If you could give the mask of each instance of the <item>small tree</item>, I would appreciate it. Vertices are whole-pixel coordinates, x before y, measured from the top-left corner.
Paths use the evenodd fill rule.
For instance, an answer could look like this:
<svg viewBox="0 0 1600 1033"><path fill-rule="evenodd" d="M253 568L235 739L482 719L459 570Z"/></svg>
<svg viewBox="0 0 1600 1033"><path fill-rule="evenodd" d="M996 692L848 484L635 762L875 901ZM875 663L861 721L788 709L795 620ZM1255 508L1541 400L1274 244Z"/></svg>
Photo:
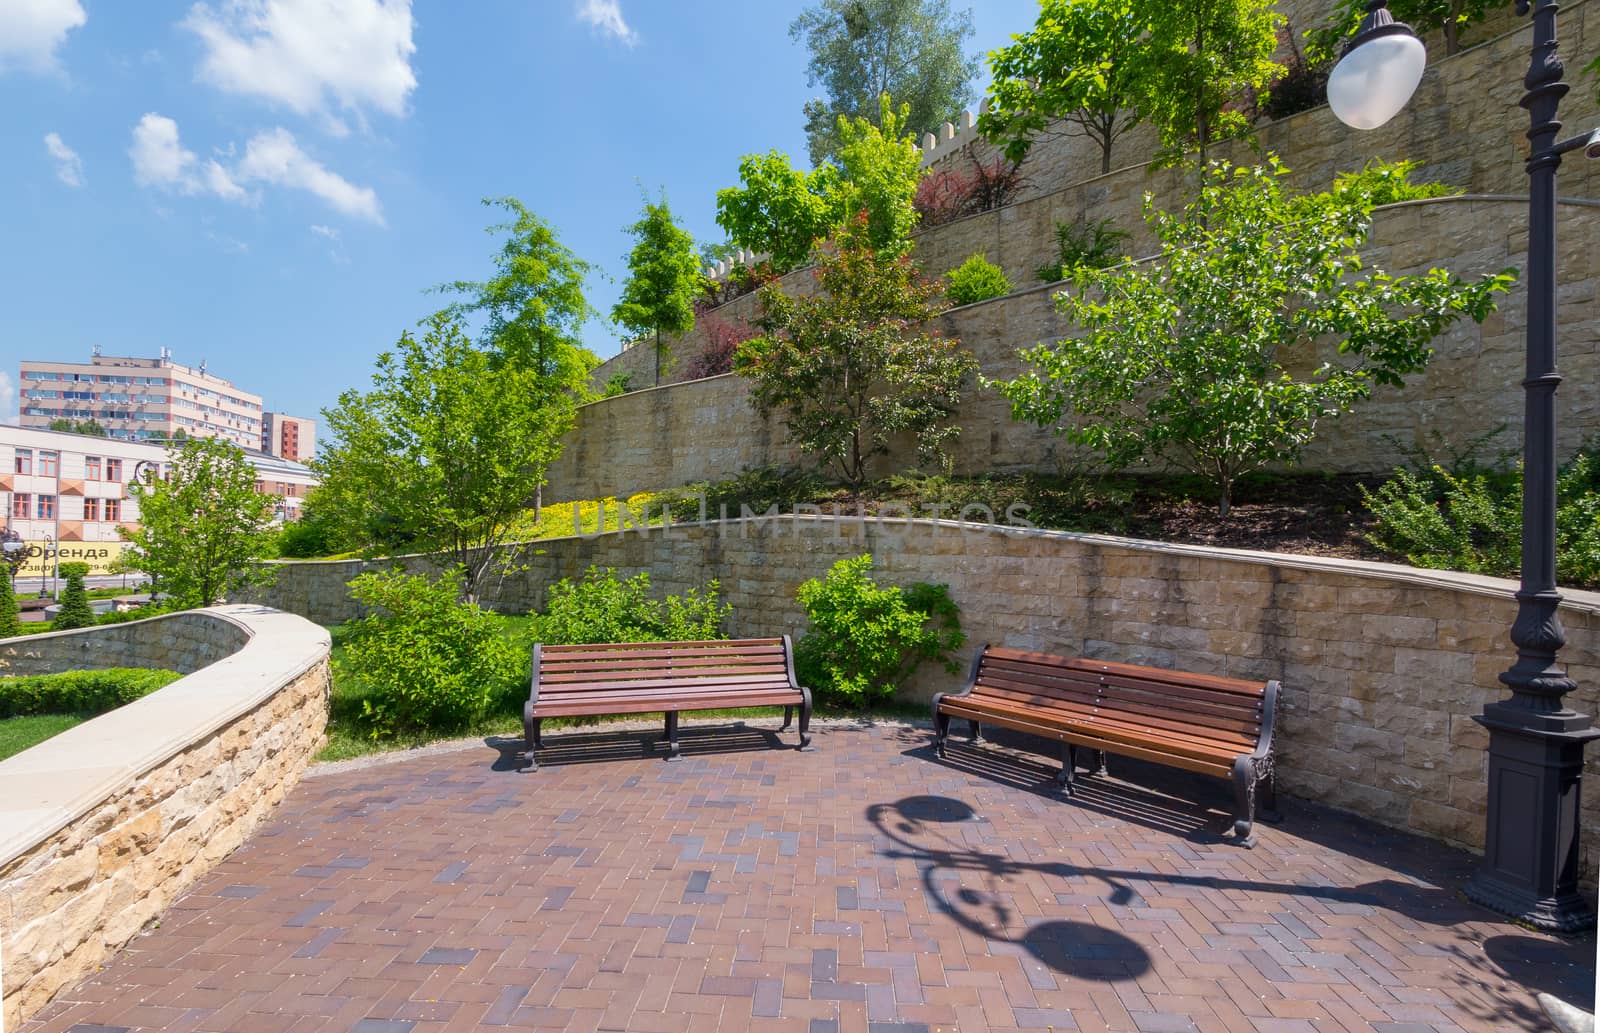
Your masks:
<svg viewBox="0 0 1600 1033"><path fill-rule="evenodd" d="M879 116L875 121L864 118L840 119L838 129L841 178L835 209L842 218L866 212L867 238L872 247L892 258L907 253L911 247L911 233L917 222L915 199L918 183L922 176L921 153L905 128L910 106L902 104L897 110L886 92L879 97Z"/></svg>
<svg viewBox="0 0 1600 1033"><path fill-rule="evenodd" d="M1148 6L1131 0L1041 0L1039 16L1032 31L1013 37L1012 44L989 53L991 76L987 110L978 118L978 130L1001 147L1012 162L1022 162L1037 136L1053 132L1086 137L1101 150L1101 173L1111 172L1114 142L1142 122L1140 106L1153 55Z"/></svg>
<svg viewBox="0 0 1600 1033"><path fill-rule="evenodd" d="M887 451L891 437L903 433L915 438L920 462L947 463L944 446L960 433L951 420L975 361L958 343L927 328L940 287L922 279L908 257L887 258L868 246L864 215L835 237L816 274L824 293L814 298L790 298L774 285L762 289L763 335L744 342L735 355L735 370L752 380L754 401L762 414L781 413L793 441L853 484L864 480L868 458Z"/></svg>
<svg viewBox="0 0 1600 1033"><path fill-rule="evenodd" d="M335 408L323 411L336 440L318 457L317 468L325 479L320 500L368 500L369 514L401 540L445 551L462 572L461 586L468 601L477 601L497 548L513 533L514 519L531 501L575 416L572 395L551 392L538 370L523 362L497 364L494 354L474 346L458 321L444 312L426 319L422 339L403 333L394 351L379 355L371 392L345 391Z"/></svg>
<svg viewBox="0 0 1600 1033"><path fill-rule="evenodd" d="M1441 31L1447 56L1461 51L1461 33L1473 25L1480 23L1499 5L1491 0L1394 0L1388 7L1395 21L1407 23L1419 34ZM1314 63L1330 64L1336 60L1345 41L1355 34L1366 12L1367 0L1340 0L1323 26L1307 33L1307 56Z"/></svg>
<svg viewBox="0 0 1600 1033"><path fill-rule="evenodd" d="M109 436L105 427L96 420L92 419L77 421L66 418L58 418L50 422L48 426L49 430L90 436L105 437Z"/></svg>
<svg viewBox="0 0 1600 1033"><path fill-rule="evenodd" d="M0 561L0 639L17 635L20 630L20 608L16 598L12 576L12 569L9 564Z"/></svg>
<svg viewBox="0 0 1600 1033"><path fill-rule="evenodd" d="M1074 291L1057 294L1058 308L1082 334L1023 353L1034 369L998 387L1011 402L1014 418L1040 424L1103 453L1112 466L1165 463L1206 478L1217 494L1220 515L1227 516L1239 475L1269 464L1296 462L1321 420L1344 414L1370 395L1374 383L1397 387L1427 364L1431 339L1464 316L1480 322L1494 309L1493 295L1513 282L1512 270L1466 282L1438 268L1420 276L1394 276L1364 268L1358 250L1368 236L1374 197L1398 192L1389 169L1375 168L1343 180L1329 193L1286 198L1278 181L1287 171L1274 160L1266 167L1238 168L1215 162L1205 175L1199 197L1180 214L1161 213L1146 199L1146 216L1162 246L1159 262L1076 271ZM1337 340L1341 361L1324 362L1305 372L1311 349L1321 340Z"/></svg>
<svg viewBox="0 0 1600 1033"><path fill-rule="evenodd" d="M1200 167L1205 167L1210 143L1246 132L1248 123L1243 110L1254 95L1281 75L1284 67L1272 61L1282 20L1272 0L1179 0L1168 5L1148 5L1151 29L1149 62L1142 70L1139 110L1157 128L1168 160L1176 160L1185 150L1197 149Z"/></svg>
<svg viewBox="0 0 1600 1033"><path fill-rule="evenodd" d="M745 155L739 165L740 186L726 188L717 192L717 223L738 246L770 254L773 267L781 273L802 265L809 257L816 241L825 237L840 218L837 201L838 170L827 164L810 173L794 169L786 155L775 149L763 155Z"/></svg>
<svg viewBox="0 0 1600 1033"><path fill-rule="evenodd" d="M662 333L684 334L692 330L694 323L694 303L701 291L703 276L691 235L675 224L663 192L659 202L653 204L646 197L641 218L627 229L637 241L628 258L630 277L612 314L615 320L634 334L654 333L655 383L659 386L662 363Z"/></svg>
<svg viewBox="0 0 1600 1033"><path fill-rule="evenodd" d="M871 121L880 117L880 99L886 92L909 103L909 126L918 133L933 130L942 122L955 120L968 102L970 81L978 71L978 62L963 53L963 44L973 33L970 11L952 11L947 0L823 0L797 17L790 27L791 38L804 41L810 53L808 84L822 86L826 96L808 101L804 108L810 158L815 167L842 154L839 119L864 118Z"/></svg>
<svg viewBox="0 0 1600 1033"><path fill-rule="evenodd" d="M60 609L52 623L52 630L65 630L93 626L97 621L88 597L85 580L90 568L86 562L67 562L59 565L59 574L67 580L62 596Z"/></svg>
<svg viewBox="0 0 1600 1033"><path fill-rule="evenodd" d="M238 447L220 438L189 438L168 448L170 476L167 480L153 478L128 488L139 502L140 526L136 531L120 525L117 532L141 552L140 565L166 593L184 607L210 606L241 585L268 580L270 572L255 562L269 552L273 543L272 519L273 498L255 490L256 471Z"/></svg>

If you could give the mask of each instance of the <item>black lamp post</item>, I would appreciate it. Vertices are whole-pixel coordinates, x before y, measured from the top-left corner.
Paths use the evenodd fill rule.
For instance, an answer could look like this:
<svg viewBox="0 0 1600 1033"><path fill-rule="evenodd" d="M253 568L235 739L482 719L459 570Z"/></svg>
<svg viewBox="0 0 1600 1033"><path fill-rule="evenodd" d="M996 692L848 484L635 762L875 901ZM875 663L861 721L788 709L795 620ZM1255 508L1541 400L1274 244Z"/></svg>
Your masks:
<svg viewBox="0 0 1600 1033"><path fill-rule="evenodd" d="M1600 157L1600 131L1558 142L1557 107L1568 89L1557 49L1555 0L1518 0L1518 14L1534 13L1532 59L1521 104L1530 114L1528 171L1530 191L1524 442L1521 585L1516 597L1520 606L1510 632L1518 660L1499 678L1511 691L1511 698L1489 704L1475 719L1489 730L1488 809L1484 859L1465 891L1472 900L1541 928L1570 931L1594 925L1595 914L1578 890L1579 790L1585 744L1600 735L1589 717L1564 706L1562 696L1576 687L1556 657L1566 640L1557 611L1562 598L1556 589L1556 504L1555 391L1561 379L1556 370L1556 171L1565 153L1582 148L1591 157ZM1409 28L1393 21L1382 0L1372 0L1365 19L1329 78L1328 95L1335 115L1354 128L1376 128L1405 106L1421 77L1425 51Z"/></svg>

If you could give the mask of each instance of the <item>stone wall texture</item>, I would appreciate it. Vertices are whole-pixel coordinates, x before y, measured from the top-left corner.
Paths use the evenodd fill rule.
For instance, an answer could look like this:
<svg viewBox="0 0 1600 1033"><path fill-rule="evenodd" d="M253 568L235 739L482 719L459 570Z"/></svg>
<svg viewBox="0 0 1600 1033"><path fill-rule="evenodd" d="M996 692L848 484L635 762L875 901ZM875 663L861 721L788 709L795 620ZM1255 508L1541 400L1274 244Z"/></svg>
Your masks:
<svg viewBox="0 0 1600 1033"><path fill-rule="evenodd" d="M1308 189L1324 189L1337 173L1356 170L1372 157L1420 161L1419 180L1443 182L1471 194L1526 194L1527 115L1519 104L1532 30L1506 5L1464 36L1471 49L1445 58L1441 41L1429 38L1430 64L1415 97L1395 120L1375 131L1351 131L1324 106L1256 127L1260 153L1277 152L1293 171L1292 186ZM1035 269L1052 259L1055 223L1108 218L1134 236L1125 245L1128 254L1147 255L1153 243L1140 214L1146 191L1163 207L1180 206L1189 194L1189 182L1180 170L1153 168L1147 161L1157 146L1154 134L1143 126L1116 143L1112 172L1100 174L1100 154L1081 137L1057 130L1041 135L1020 170L1025 184L1012 205L918 233L915 256L929 275L942 275L979 250L1003 267L1017 290L1036 284ZM1600 50L1600 5L1584 0L1560 11L1560 42L1574 88L1563 101L1562 118L1573 129L1600 124L1594 80L1577 71ZM614 372L630 372L635 389L653 384L651 348L632 348L605 362L592 379L597 389ZM1560 194L1600 200L1600 163L1572 157L1560 169ZM1449 232L1435 227L1423 239L1436 263L1452 268L1472 250L1455 246ZM1279 5L1301 32L1320 23L1329 7L1325 0L1294 0ZM663 383L677 382L684 374L687 359L705 347L701 330L671 344L678 365L663 377ZM995 158L995 149L979 141L936 163L936 167ZM1259 160L1259 152L1244 144L1222 143L1209 156L1249 164ZM728 321L749 320L756 314L753 296L719 308L715 315ZM801 270L782 279L784 290L802 289L810 274ZM1012 347L1033 343L1025 340L1001 342Z"/></svg>
<svg viewBox="0 0 1600 1033"><path fill-rule="evenodd" d="M3 989L5 1026L15 1029L58 991L86 977L252 833L293 786L324 741L330 679L326 632L307 663L269 657L265 668L249 663L203 668L146 699L186 686L209 695L195 680L221 677L273 679L264 669L290 672L260 702L147 768L130 774L109 794L95 800L80 815L21 851L9 849L0 865L0 942L4 955ZM197 613L69 634L93 635L165 622L174 629L189 629L209 619L217 633L217 647L240 658L249 655L226 647L241 630L234 624ZM3 777L17 794L27 795L30 780L50 776L27 762L30 754L49 746L49 742L10 759ZM191 647L154 662L179 668L197 654ZM79 726L80 730L120 717L128 707ZM250 648L274 649L263 634Z"/></svg>
<svg viewBox="0 0 1600 1033"><path fill-rule="evenodd" d="M802 462L778 419L763 419L751 406L744 378L728 375L623 395L581 407L561 458L551 468L545 498L556 501L618 495L726 477L745 469ZM1303 462L1308 469L1361 473L1382 472L1403 461L1407 446L1461 445L1501 422L1510 425L1496 445L1515 449L1520 440L1526 294L1515 286L1482 326L1463 320L1434 342L1434 359L1402 389L1375 387L1372 398L1349 416L1323 423ZM1448 252L1450 270L1466 278L1524 264L1526 246L1526 202L1515 198L1469 196L1399 204L1378 211L1364 257L1392 274L1427 272ZM1572 200L1559 206L1561 330L1560 448L1565 455L1600 430L1600 202ZM1070 330L1055 308L1050 287L1041 287L949 311L938 319L942 331L960 338L978 359L985 376L1004 379L1022 372L1017 348L1062 337ZM955 473L970 474L1009 470L1053 470L1064 455L1056 434L1011 420L1008 403L996 391L972 388L956 419L963 431L952 450ZM899 469L913 457L909 448L883 458L877 473ZM1304 362L1341 361L1332 344L1326 344Z"/></svg>
<svg viewBox="0 0 1600 1033"><path fill-rule="evenodd" d="M48 674L67 670L130 667L167 669L187 675L238 651L250 638L245 628L198 612L183 612L142 620L98 627L88 634L69 631L47 633L0 640L0 675Z"/></svg>
<svg viewBox="0 0 1600 1033"><path fill-rule="evenodd" d="M804 579L821 576L837 559L870 551L880 578L889 583L944 582L959 605L969 644L960 657L963 666L983 643L1283 682L1280 771L1287 791L1394 826L1481 850L1485 807L1486 735L1471 717L1504 694L1496 678L1514 656L1506 633L1516 610L1513 582L1383 564L1169 545L1060 532L1012 531L940 523L787 517L764 522L745 521L541 541L524 549L528 573L508 580L491 603L514 613L541 607L549 584L578 576L591 564L649 573L656 590L679 592L717 578L733 611L729 633L740 636L801 635L806 624L794 596ZM363 567L359 562L286 563L265 601L327 624L357 613L343 585ZM1563 655L1580 687L1568 704L1590 715L1600 711L1600 593L1570 592L1562 613L1570 641ZM1600 798L1600 751L1590 751L1583 826L1586 871L1595 871ZM912 689L917 699L958 686L959 677L925 666Z"/></svg>

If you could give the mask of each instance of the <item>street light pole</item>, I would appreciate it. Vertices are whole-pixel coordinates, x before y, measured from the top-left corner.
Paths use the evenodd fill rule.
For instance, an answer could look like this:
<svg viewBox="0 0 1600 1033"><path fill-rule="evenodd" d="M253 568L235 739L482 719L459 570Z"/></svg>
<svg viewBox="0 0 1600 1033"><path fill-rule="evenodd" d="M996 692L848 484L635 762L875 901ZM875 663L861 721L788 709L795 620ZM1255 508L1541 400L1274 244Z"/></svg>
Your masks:
<svg viewBox="0 0 1600 1033"><path fill-rule="evenodd" d="M1557 658L1566 640L1558 610L1562 597L1556 588L1557 476L1555 392L1562 379L1557 371L1556 176L1564 152L1590 143L1587 137L1559 143L1558 105L1568 89L1557 49L1555 0L1537 0L1532 8L1534 42L1522 105L1530 114L1527 341L1526 348L1521 578L1517 614L1510 633L1518 658L1499 678L1512 692L1510 699L1489 703L1475 720L1489 730L1488 805L1484 860L1465 890L1470 899L1543 928L1570 931L1594 925L1595 915L1577 885L1579 849L1579 792L1585 744L1600 736L1589 717L1564 706L1563 696L1577 687ZM1528 14L1529 3L1519 0L1518 13Z"/></svg>
<svg viewBox="0 0 1600 1033"><path fill-rule="evenodd" d="M1517 614L1509 634L1518 658L1499 678L1511 691L1511 698L1487 704L1475 720L1489 730L1485 855L1465 893L1476 902L1541 928L1570 932L1594 925L1595 913L1578 889L1579 792L1585 744L1600 736L1590 717L1567 708L1562 697L1576 687L1557 657L1566 640L1558 612L1562 597L1556 588L1557 480L1555 397L1557 386L1556 173L1564 153L1583 148L1590 157L1600 157L1600 132L1559 142L1558 105L1568 88L1557 48L1555 0L1518 0L1518 14L1534 13L1532 57L1521 104L1530 114L1528 257L1521 578ZM1365 20L1331 74L1327 91L1335 114L1354 128L1374 128L1392 118L1407 102L1422 73L1422 55L1407 27L1392 22L1383 0L1372 0Z"/></svg>

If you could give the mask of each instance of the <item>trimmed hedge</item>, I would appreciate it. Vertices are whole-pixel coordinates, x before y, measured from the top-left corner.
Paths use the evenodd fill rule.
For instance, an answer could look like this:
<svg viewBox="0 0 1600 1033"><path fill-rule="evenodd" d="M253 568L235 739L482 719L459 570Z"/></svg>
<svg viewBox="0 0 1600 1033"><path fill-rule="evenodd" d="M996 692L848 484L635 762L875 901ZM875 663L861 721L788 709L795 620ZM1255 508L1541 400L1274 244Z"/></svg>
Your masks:
<svg viewBox="0 0 1600 1033"><path fill-rule="evenodd" d="M0 678L0 719L29 715L47 714L102 713L131 702L181 678L181 674L171 670L131 668L113 668L102 670L81 670L50 674Z"/></svg>

